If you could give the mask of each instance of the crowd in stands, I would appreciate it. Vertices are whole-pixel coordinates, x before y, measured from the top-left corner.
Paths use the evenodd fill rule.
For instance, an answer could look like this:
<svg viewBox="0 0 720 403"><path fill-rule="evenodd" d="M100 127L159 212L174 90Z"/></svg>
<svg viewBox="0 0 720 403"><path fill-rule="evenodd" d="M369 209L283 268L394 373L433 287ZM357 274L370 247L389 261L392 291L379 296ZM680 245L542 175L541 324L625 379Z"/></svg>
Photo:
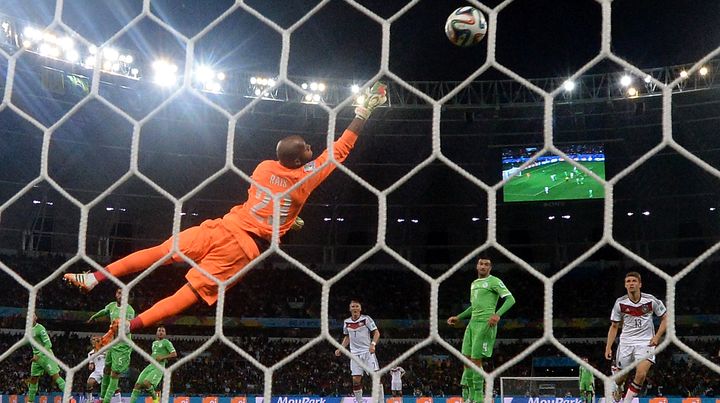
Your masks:
<svg viewBox="0 0 720 403"><path fill-rule="evenodd" d="M377 319L428 319L430 286L419 277L406 269L388 268L365 268L361 266L331 287L329 312L332 319L341 320L348 316L347 305L350 298L361 298L365 312ZM298 270L268 262L248 273L227 295L225 316L279 318L320 318L320 285ZM616 264L600 264L590 267L580 267L560 279L554 286L553 313L559 319L607 318L615 298L624 294L622 279L625 273L639 267ZM264 375L227 347L217 344L180 367L172 377L172 390L184 393L254 394L263 392ZM493 273L503 279L518 301L500 323L500 338L512 341L499 344L487 369L507 361L542 334L543 283L521 269L505 264L497 267ZM320 343L275 373L274 393L309 393L325 395L345 395L351 390L346 358L335 358L329 343ZM653 395L713 395L718 388L719 376L671 347L661 356L647 383L647 393ZM402 364L407 371L405 393L441 396L459 394L457 382L462 366L444 350L429 348L413 355ZM234 337L239 346L266 365L271 365L299 348L302 342L290 340L317 336L317 329L270 329L226 328L226 334ZM36 308L96 312L114 299L114 285L105 283L86 295L63 284L59 274L38 291ZM720 272L699 267L678 283L675 307L677 315L718 315L717 304L708 304L705 298L720 281ZM468 285L477 275L470 264L444 281L439 290L440 335L458 344L463 330L441 326L446 317L460 312L468 305ZM172 293L184 283L185 266L170 266L157 269L131 290L131 303L139 313L156 301ZM80 321L43 321L49 331L64 331L53 337L55 354L70 363L78 363L85 359L88 349L87 337L74 332L104 332L106 324L87 325ZM604 342L596 342L607 333L604 321L598 327L568 326L555 329L555 337L593 337L595 342L569 346L575 353L589 356L592 364L602 370L609 366L603 357ZM30 347L24 347L4 360L0 366L0 393L23 393L29 369ZM0 255L0 260L30 283L35 284L50 275L67 260L63 257L32 258ZM691 322L677 324L679 337L704 336L687 343L706 356L716 360L720 327L711 323ZM384 343L378 354L383 365L407 349L409 340L428 336L427 330L397 327L382 330L383 338L401 340L398 344ZM6 292L0 293L0 307L27 307L29 292L1 271L0 280ZM532 365L532 357L552 355L558 352L541 348L507 371L507 376L541 375ZM665 299L666 284L655 275L641 268L643 275L643 290ZM0 329L23 329L26 315L0 316ZM120 384L126 391L145 364L137 354L132 369ZM207 336L213 333L211 328L189 327L171 328L170 333ZM181 357L190 354L202 343L196 341L176 340ZM187 313L194 315L215 315L215 308L199 304ZM0 337L0 351L4 351L20 337L2 333ZM81 371L73 382L74 390L81 391L87 374ZM313 266L324 279L335 274L331 269ZM148 350L150 339L136 339L138 345ZM441 275L443 270L423 268L433 277ZM502 327L510 320L526 325L512 328ZM683 265L668 266L668 273L676 274ZM50 386L46 378L41 385L46 391ZM332 329L333 334L341 338L339 329ZM71 270L83 269L77 263Z"/></svg>
<svg viewBox="0 0 720 403"><path fill-rule="evenodd" d="M428 319L429 313L430 285L407 269L366 269L361 266L332 286L330 294L330 317L343 318L347 313L347 300L360 297L365 311L378 318L401 319ZM250 271L227 295L224 315L242 317L275 317L320 318L320 285L298 269L282 268L266 262L262 266ZM625 293L622 280L626 271L637 270L643 272L643 290L665 300L666 285L664 281L644 268L607 265L600 268L577 268L559 280L554 286L554 316L561 318L594 317L607 317L614 300ZM82 294L62 282L60 272L54 281L48 282L37 294L37 308L95 311L114 299L114 285L110 282L100 285L88 295ZM543 317L543 283L522 269L506 265L492 272L504 281L519 302L505 317L539 320ZM718 314L716 306L705 303L703 295L712 295L709 287L720 282L720 272L699 267L678 284L676 296L677 314ZM161 266L131 290L131 303L138 312L145 310L155 302L173 293L185 283L186 266ZM446 317L463 310L468 302L468 285L476 276L471 264L441 283L439 291L439 316ZM31 283L36 283L46 278L65 262L66 258L20 258L16 256L0 256L0 260ZM0 294L0 306L21 307L27 306L28 291L4 273L0 272L0 281L7 286L7 292ZM214 315L214 309L198 304L187 313L196 315ZM331 277L335 272L312 266L324 277ZM432 277L438 277L443 273L442 269L427 270ZM86 270L88 265L76 264L71 270ZM674 274L680 267L670 267L667 272Z"/></svg>
<svg viewBox="0 0 720 403"><path fill-rule="evenodd" d="M264 374L226 345L216 342L174 371L172 377L172 392L194 395L207 394L263 394ZM352 392L347 357L334 357L334 347L325 342L317 344L276 371L273 377L273 394L307 394L327 396L344 396ZM651 371L644 394L648 396L714 396L720 385L720 376L696 361L676 347L672 346L658 355L657 364ZM463 364L447 351L436 345L431 345L416 352L400 364L407 371L403 381L405 394L443 396L458 395L460 391L458 383ZM299 349L306 341L260 337L232 338L232 341L264 365L270 366ZM0 394L25 393L25 381L29 374L31 352L29 346L24 346L6 358L0 368ZM577 374L577 367L559 368L541 368L534 364L533 358L564 356L554 346L544 345L502 374L502 376L571 376ZM52 337L56 356L70 365L76 365L86 358L89 347L87 336L80 336L74 333L59 333ZM568 342L563 344L578 355L589 357L590 363L603 372L609 372L609 363L603 358L604 340L584 343ZM506 341L498 343L494 357L485 364L489 372L527 348L530 342ZM377 355L382 366L412 347L410 343L387 340L379 344ZM205 341L174 335L172 339L180 358L193 354ZM717 363L719 338L689 342L694 350ZM134 353L130 371L121 379L120 388L127 392L139 373L148 363L139 355ZM82 392L89 371L82 369L76 374L73 384L73 391ZM0 350L6 351L19 337L3 333L0 337ZM138 347L148 351L152 340L135 338ZM41 390L50 390L49 377L41 379ZM385 390L389 391L389 377L385 376ZM452 340L452 344L459 348L459 340ZM601 381L596 381L596 387L601 388Z"/></svg>

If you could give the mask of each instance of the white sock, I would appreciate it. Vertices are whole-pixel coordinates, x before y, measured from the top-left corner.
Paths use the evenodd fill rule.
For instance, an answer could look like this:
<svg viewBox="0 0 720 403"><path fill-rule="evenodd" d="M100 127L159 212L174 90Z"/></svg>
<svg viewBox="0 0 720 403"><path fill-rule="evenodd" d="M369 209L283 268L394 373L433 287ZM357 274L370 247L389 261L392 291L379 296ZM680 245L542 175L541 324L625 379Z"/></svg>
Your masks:
<svg viewBox="0 0 720 403"><path fill-rule="evenodd" d="M635 398L640 390L640 387L633 382L631 382L627 389L627 391L623 401L625 403L631 403L633 399L634 398Z"/></svg>
<svg viewBox="0 0 720 403"><path fill-rule="evenodd" d="M362 389L356 389L358 390L353 390L353 392L355 399L356 403L363 403L362 393Z"/></svg>
<svg viewBox="0 0 720 403"><path fill-rule="evenodd" d="M91 273L88 275L88 279L87 284L89 287L93 287L98 284L98 280L96 278L95 273Z"/></svg>

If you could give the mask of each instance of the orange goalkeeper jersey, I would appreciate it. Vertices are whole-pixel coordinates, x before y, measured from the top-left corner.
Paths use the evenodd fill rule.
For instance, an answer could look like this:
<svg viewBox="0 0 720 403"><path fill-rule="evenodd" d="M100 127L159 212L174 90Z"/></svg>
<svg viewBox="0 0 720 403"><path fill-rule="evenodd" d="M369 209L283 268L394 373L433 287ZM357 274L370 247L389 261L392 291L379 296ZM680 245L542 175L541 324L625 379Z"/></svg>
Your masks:
<svg viewBox="0 0 720 403"><path fill-rule="evenodd" d="M259 163L252 175L252 179L260 185L276 195L284 192L303 179L309 177L298 187L280 199L280 218L279 235L281 236L289 230L312 191L330 175L336 166L330 163L324 167L320 168L328 159L327 148L319 157L301 167L293 169L285 167L275 160L267 160ZM235 206L223 218L223 225L232 232L243 231L254 234L269 241L272 235L273 213L274 202L271 194L251 184L248 191L248 198L245 203ZM334 144L334 157L339 162L343 162L353 147L357 139L357 134L349 130L345 130L341 137Z"/></svg>

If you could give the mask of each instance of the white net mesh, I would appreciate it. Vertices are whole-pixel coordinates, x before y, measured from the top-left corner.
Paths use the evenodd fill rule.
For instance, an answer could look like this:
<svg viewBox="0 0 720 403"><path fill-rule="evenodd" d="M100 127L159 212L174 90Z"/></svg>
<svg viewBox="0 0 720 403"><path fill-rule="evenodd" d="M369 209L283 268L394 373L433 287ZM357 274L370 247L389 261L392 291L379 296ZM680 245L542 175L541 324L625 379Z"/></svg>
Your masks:
<svg viewBox="0 0 720 403"><path fill-rule="evenodd" d="M667 84L655 80L654 84L662 91L662 141L608 181L565 155L554 143L553 122L554 101L562 93L561 85L549 93L498 62L496 56L498 22L498 14L514 1L508 0L492 9L476 1L468 1L489 16L486 62L452 91L437 101L409 84L390 69L390 28L393 23L418 4L419 0L411 1L386 20L358 2L346 0L349 5L382 26L382 43L372 45L381 47L380 70L366 84L385 77L433 107L432 154L386 189L379 189L333 159L329 162L377 197L379 209L377 240L374 246L330 279L325 280L278 246L278 226L274 228L272 246L248 267L254 266L271 254L278 254L322 286L320 335L274 365L264 365L223 335L222 320L225 300L224 283L220 288L215 335L194 352L168 367L163 385L163 400L170 396L170 376L173 371L194 358L219 339L264 373L264 397L268 402L272 394L272 380L276 371L320 342L327 341L340 348L329 326L329 298L331 287L374 254L384 251L430 285L430 335L385 365L381 371L373 374L373 396L378 397L380 376L432 342L443 346L465 364L474 365L438 334L438 292L440 284L486 249L494 248L527 272L544 283L544 334L521 353L484 375L486 379L486 402L490 400L497 377L544 344L550 344L584 366L577 355L563 345L553 334L553 284L603 247L611 246L666 281L669 323L667 337L657 350L662 351L672 342L696 360L718 373L720 368L681 342L675 331L675 286L679 281L720 248L719 242L674 276L669 275L620 243L613 236L613 189L620 180L663 149L670 148L719 179L720 172L676 142L673 138L671 108L673 92L682 82L680 77ZM204 188L225 173L234 173L250 183L251 177L233 164L236 122L263 99L257 98L237 113L229 113L191 85L192 72L196 63L195 44L237 9L244 10L280 34L282 38L278 83L302 94L308 93L288 77L290 38L309 19L329 4L329 0L321 1L287 30L240 0L191 38L185 36L151 12L151 0L144 0L141 13L99 47L102 51L144 19L149 19L181 40L187 50L182 85L142 119L137 119L105 98L99 91L101 75L99 66L94 69L89 93L51 126L46 126L13 103L16 67L22 51L10 54L0 49L0 55L7 60L8 72L0 110L9 109L43 132L40 174L0 206L0 214L41 182L45 182L80 210L78 253L39 284L31 285L5 264L0 264L2 270L29 291L28 311L35 312L37 291L54 280L71 265L81 260L91 261L86 250L89 211L130 178L137 178L173 204L173 235L179 232L183 205ZM442 153L440 124L443 105L492 67L521 84L544 100L543 147L521 169L528 166L544 153L559 155L590 177L603 184L605 191L605 206L601 241L549 278L499 243L497 237L497 192L508 180L487 185ZM437 162L442 163L487 193L488 229L486 242L479 246L438 278L433 278L387 245L388 196L426 167ZM138 169L140 132L144 125L170 103L183 96L193 96L224 117L228 123L225 166L182 197L175 197ZM131 124L133 128L129 171L89 203L83 203L67 191L48 174L48 149L54 132L91 100L97 101ZM636 76L644 77L643 71L614 54L611 49L611 0L596 0L602 7L602 40L599 54L570 77L575 80L603 60L610 60ZM319 105L328 114L327 145L332 148L338 113L354 101L349 97L335 107ZM84 39L62 20L65 1L57 0L53 19L48 28L64 30ZM0 355L1 362L28 341L42 350L31 337L31 314L27 315L25 338ZM73 367L60 363L67 376L65 399L69 398L74 375L86 366L88 359ZM113 278L113 282L123 288L123 300L127 302L129 289L149 275L153 268L126 285ZM720 47L699 60L687 73L692 74L720 52ZM605 383L605 395L610 396L611 379L595 368L588 368ZM280 199L299 185L273 196L276 219L280 214ZM150 361L150 355L135 346L134 351ZM105 272L105 268L93 263L96 269ZM188 263L197 267L190 259L185 258Z"/></svg>

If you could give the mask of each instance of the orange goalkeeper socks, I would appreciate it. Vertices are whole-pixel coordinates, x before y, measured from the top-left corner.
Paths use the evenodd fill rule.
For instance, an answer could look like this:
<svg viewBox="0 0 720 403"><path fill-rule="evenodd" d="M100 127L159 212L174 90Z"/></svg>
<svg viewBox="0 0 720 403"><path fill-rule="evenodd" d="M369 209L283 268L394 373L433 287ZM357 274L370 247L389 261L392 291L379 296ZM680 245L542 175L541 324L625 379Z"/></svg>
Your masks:
<svg viewBox="0 0 720 403"><path fill-rule="evenodd" d="M146 269L164 257L169 253L168 249L162 245L152 247L138 251L110 264L106 268L112 275L119 278L127 275L142 271ZM94 275L97 281L101 282L107 279L107 276L100 272L95 272ZM173 261L169 258L162 264L167 264Z"/></svg>
<svg viewBox="0 0 720 403"><path fill-rule="evenodd" d="M130 332L135 330L150 326L172 316L179 314L200 300L190 287L191 285L187 284L178 290L175 294L160 301L155 304L149 309L130 321Z"/></svg>

